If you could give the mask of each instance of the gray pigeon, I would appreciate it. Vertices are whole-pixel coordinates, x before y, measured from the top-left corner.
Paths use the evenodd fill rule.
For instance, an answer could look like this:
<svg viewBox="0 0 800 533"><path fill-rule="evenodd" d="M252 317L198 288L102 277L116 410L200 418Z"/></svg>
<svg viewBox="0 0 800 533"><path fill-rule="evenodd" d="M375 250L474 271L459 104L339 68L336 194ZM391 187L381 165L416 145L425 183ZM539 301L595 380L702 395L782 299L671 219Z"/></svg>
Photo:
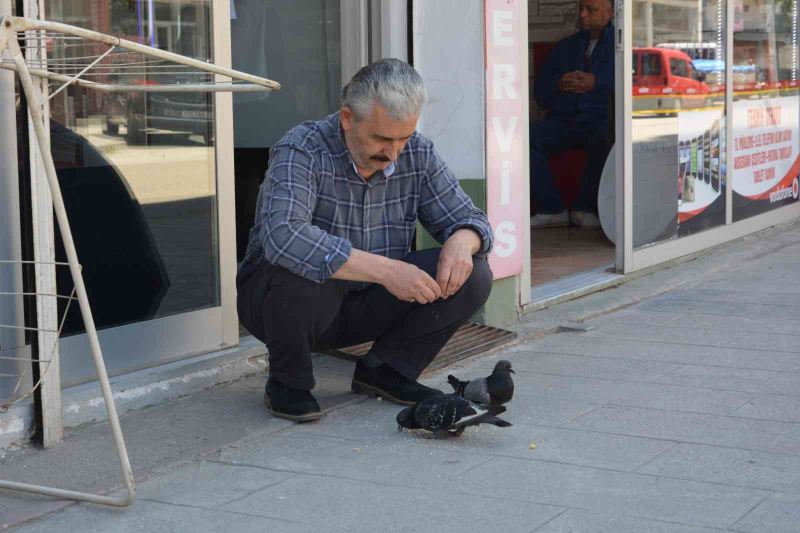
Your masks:
<svg viewBox="0 0 800 533"><path fill-rule="evenodd" d="M510 401L513 395L514 385L511 375L514 371L511 367L511 363L506 360L500 360L496 364L491 375L485 378L480 378L462 382L452 375L447 376L448 383L452 386L456 394L470 401L483 405L501 405Z"/></svg>
<svg viewBox="0 0 800 533"><path fill-rule="evenodd" d="M397 416L398 430L407 429L424 429L434 433L438 436L460 435L466 427L484 423L491 424L501 427L508 427L512 424L495 416L506 411L504 406L497 405L483 408L455 394L442 395L430 397L400 411Z"/></svg>

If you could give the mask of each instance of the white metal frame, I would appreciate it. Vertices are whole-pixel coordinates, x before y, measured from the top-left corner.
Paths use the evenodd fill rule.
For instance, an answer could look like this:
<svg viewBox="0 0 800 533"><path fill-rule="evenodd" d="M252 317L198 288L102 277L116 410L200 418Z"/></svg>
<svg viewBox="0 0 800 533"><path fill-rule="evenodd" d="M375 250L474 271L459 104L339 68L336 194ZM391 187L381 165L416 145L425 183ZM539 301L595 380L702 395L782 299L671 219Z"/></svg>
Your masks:
<svg viewBox="0 0 800 533"><path fill-rule="evenodd" d="M17 33L49 31L106 44L113 48L118 47L192 67L231 79L230 83L210 85L184 85L179 88L186 91L209 90L230 90L234 80L245 82L246 90L274 90L280 87L277 83L209 63L152 48L115 37L59 23L19 17L5 17L0 22L0 52L10 51L14 66L4 65L17 73L28 103L29 116L44 169L55 215L58 221L68 262L100 386L102 391L127 492L125 496L119 498L10 481L0 480L0 488L10 489L115 506L125 506L131 503L135 496L134 480L94 322L55 168L51 153L46 114L47 100L42 89L35 84L32 75L52 79L49 72L29 69L17 39ZM97 90L114 90L101 84L88 84ZM76 76L63 81L76 84L85 70ZM59 365L55 355L47 370ZM222 15L216 10L215 20ZM232 200L229 195L225 199L228 204ZM229 48L226 60L230 63ZM227 110L231 111L229 98ZM37 294L43 291L37 286Z"/></svg>

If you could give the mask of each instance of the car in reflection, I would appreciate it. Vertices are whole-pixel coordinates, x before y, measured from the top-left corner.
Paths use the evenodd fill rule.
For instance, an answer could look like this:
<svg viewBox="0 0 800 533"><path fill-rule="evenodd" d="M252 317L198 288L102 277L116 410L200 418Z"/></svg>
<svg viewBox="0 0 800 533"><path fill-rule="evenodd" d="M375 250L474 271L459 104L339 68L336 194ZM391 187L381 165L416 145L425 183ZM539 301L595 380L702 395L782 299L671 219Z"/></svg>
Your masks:
<svg viewBox="0 0 800 533"><path fill-rule="evenodd" d="M694 109L706 107L712 104L713 93L705 80L706 76L697 70L690 56L684 52L676 49L653 47L635 47L633 51L633 109L635 114L676 114L683 109Z"/></svg>
<svg viewBox="0 0 800 533"><path fill-rule="evenodd" d="M134 145L147 144L150 135L158 133L169 133L202 136L204 144L209 144L213 136L213 119L212 94L203 92L147 92L107 93L105 104L105 121L104 132L110 135L119 135L121 125L126 131L125 136L127 144ZM135 84L157 85L148 80L134 80Z"/></svg>

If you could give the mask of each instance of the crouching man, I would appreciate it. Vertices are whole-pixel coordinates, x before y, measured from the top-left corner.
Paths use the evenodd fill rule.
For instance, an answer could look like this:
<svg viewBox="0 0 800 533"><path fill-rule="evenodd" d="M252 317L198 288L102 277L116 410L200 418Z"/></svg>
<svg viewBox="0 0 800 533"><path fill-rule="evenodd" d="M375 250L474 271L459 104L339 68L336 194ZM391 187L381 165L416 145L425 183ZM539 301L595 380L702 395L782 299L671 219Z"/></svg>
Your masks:
<svg viewBox="0 0 800 533"><path fill-rule="evenodd" d="M493 279L485 258L492 246L492 232L485 214L476 208L429 140L415 130L426 95L421 77L408 63L388 58L362 68L343 89L341 110L319 122L305 122L292 129L271 150L269 168L260 190L248 251L237 276L239 318L251 333L267 345L269 352L269 374L264 395L268 408L276 416L300 422L320 418L320 407L311 392L315 385L311 356L312 350L331 349L374 340L371 350L356 365L351 387L353 392L380 396L395 403L410 404L440 392L418 383L417 378L451 337L487 300ZM417 220L443 245L441 249L410 251Z"/></svg>

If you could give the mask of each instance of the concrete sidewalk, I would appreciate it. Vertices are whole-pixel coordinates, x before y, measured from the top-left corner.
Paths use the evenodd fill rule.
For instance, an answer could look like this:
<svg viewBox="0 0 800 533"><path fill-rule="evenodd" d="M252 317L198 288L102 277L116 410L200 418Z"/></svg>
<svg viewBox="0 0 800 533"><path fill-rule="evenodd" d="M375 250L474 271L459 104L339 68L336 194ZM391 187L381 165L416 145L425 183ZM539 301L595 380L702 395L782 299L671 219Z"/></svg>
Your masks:
<svg viewBox="0 0 800 533"><path fill-rule="evenodd" d="M516 425L510 428L474 427L459 438L435 440L408 432L397 433L394 418L400 407L348 393L353 364L320 357L315 367L320 383L315 392L331 412L319 424L295 425L270 417L261 403L263 376L256 376L124 416L122 422L138 484L138 500L127 509L112 509L0 491L0 523L17 531L223 531L320 532L324 531L669 532L800 532L800 303L800 226L793 225L756 236L606 291L529 315L517 328L527 337L515 345L426 376L424 382L444 389L446 373L469 377L487 374L498 358L510 359L516 371L516 394L505 417ZM107 426L99 423L70 432L64 444L52 450L20 450L0 459L0 478L101 491L122 486ZM564 331L577 323L589 331Z"/></svg>

